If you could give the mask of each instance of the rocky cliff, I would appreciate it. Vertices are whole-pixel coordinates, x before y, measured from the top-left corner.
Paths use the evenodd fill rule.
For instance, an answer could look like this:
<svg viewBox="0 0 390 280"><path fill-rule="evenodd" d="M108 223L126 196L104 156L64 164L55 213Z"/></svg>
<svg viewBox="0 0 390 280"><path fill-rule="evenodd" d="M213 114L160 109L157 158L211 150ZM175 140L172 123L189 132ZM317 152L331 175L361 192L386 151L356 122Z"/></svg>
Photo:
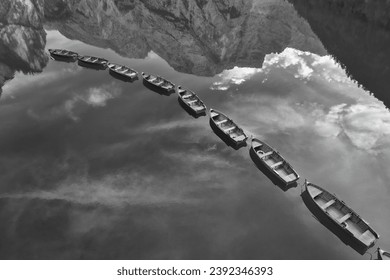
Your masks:
<svg viewBox="0 0 390 280"><path fill-rule="evenodd" d="M46 41L45 34L42 23L43 15L43 0L1 0L0 5L0 94L2 85L5 81L13 77L15 71L32 72L39 72L46 65L48 58L44 51Z"/></svg>
<svg viewBox="0 0 390 280"><path fill-rule="evenodd" d="M390 105L390 97L388 93L390 86L390 34L385 24L386 20L382 12L386 10L390 5L390 1L357 1L349 6L339 4L343 1L329 0L320 1L314 0L289 0L294 6L300 15L306 19L329 53L335 57L346 70L351 77L356 80L367 90L371 92L378 98L384 102L388 108ZM342 5L342 9L336 9L334 5ZM360 2L367 2L365 6ZM376 14L373 10L377 10ZM347 3L352 1L345 1Z"/></svg>
<svg viewBox="0 0 390 280"><path fill-rule="evenodd" d="M45 2L45 15L47 28L57 29L67 37L80 40L93 45L111 48L122 55L134 58L143 58L152 50L167 61L173 67L179 71L201 75L213 75L225 69L235 66L261 67L265 54L273 52L280 52L286 47L292 47L323 54L325 50L306 22L298 16L292 5L283 0L166 0L162 1L152 0L55 0Z"/></svg>

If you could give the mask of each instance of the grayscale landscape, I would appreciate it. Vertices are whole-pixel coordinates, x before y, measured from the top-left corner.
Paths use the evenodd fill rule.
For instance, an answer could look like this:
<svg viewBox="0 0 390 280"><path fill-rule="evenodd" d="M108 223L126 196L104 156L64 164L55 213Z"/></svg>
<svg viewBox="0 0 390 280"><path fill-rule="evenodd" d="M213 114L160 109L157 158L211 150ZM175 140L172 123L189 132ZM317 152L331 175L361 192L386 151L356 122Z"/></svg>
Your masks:
<svg viewBox="0 0 390 280"><path fill-rule="evenodd" d="M389 1L336 0L46 0L0 0L0 259L140 259L176 259L353 260L377 258L378 248L390 251L390 96L390 5Z"/></svg>

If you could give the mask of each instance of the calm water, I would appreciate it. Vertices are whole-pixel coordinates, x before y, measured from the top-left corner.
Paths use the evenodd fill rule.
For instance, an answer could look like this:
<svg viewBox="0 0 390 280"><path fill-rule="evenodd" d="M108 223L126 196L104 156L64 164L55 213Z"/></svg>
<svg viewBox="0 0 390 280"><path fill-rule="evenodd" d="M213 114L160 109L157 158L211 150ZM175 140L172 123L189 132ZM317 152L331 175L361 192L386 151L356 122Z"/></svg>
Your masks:
<svg viewBox="0 0 390 280"><path fill-rule="evenodd" d="M77 63L68 63L51 60L41 74L31 75L17 74L15 78L4 85L0 103L0 224L0 258L81 259L368 259L344 244L313 217L301 200L299 186L285 192L274 184L254 165L249 155L249 146L237 151L226 145L210 128L208 117L192 118L179 104L176 96L163 96L146 88L140 80L129 83L114 78L107 72L80 67ZM234 119L248 134L264 139L284 155L301 176L334 192L373 226L381 236L378 245L390 249L390 194L389 190L390 172L390 114L385 105L358 86L330 56L322 56L289 48L278 54L267 54L262 68L235 67L212 77L202 77L178 72L151 50L145 59L131 59L120 56L110 49L99 48L66 38L57 31L48 31L46 48L60 47L81 53L104 57L113 62L125 64L140 71L160 74L176 83L194 90L209 107L221 110Z"/></svg>

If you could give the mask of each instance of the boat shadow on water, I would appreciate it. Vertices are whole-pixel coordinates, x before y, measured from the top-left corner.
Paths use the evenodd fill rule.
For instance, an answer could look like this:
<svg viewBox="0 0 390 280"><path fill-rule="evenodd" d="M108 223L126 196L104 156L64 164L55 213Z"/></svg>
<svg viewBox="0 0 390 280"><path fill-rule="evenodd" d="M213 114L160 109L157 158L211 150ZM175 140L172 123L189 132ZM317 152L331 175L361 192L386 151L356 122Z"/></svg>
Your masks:
<svg viewBox="0 0 390 280"><path fill-rule="evenodd" d="M237 145L225 134L217 128L212 120L210 118L209 123L209 124L214 133L228 146L236 150L238 150L243 147L246 147L247 145L246 141L238 145Z"/></svg>
<svg viewBox="0 0 390 280"><path fill-rule="evenodd" d="M114 72L110 70L109 73L109 75L116 79L120 80L120 81L132 83L137 80L139 79L138 76L137 74L137 76L133 78L127 77L124 76Z"/></svg>
<svg viewBox="0 0 390 280"><path fill-rule="evenodd" d="M290 184L285 183L268 169L259 159L255 154L253 150L249 149L250 158L251 158L254 164L274 185L278 186L281 190L285 192L292 188L294 188L298 186L297 182L294 182Z"/></svg>
<svg viewBox="0 0 390 280"><path fill-rule="evenodd" d="M206 116L207 115L206 112L201 112L203 113L196 114L184 104L184 103L178 96L178 102L179 104L182 108L184 110L191 116L196 119L202 116Z"/></svg>
<svg viewBox="0 0 390 280"><path fill-rule="evenodd" d="M339 238L345 245L349 246L357 252L362 255L366 253L369 248L363 246L357 242L355 238L354 238L349 234L341 228L335 224L332 220L330 220L328 216L318 208L312 200L310 196L306 190L301 193L301 197L304 203L311 213L313 214L314 218Z"/></svg>
<svg viewBox="0 0 390 280"><path fill-rule="evenodd" d="M164 96L168 96L172 95L175 91L174 90L170 91L167 91L156 86L152 85L151 84L147 82L143 79L143 85L150 90L155 92L159 94L160 95Z"/></svg>
<svg viewBox="0 0 390 280"><path fill-rule="evenodd" d="M91 69L98 70L96 71L100 70L104 70L106 69L106 65L102 65L96 64L88 63L78 60L78 64L79 66Z"/></svg>

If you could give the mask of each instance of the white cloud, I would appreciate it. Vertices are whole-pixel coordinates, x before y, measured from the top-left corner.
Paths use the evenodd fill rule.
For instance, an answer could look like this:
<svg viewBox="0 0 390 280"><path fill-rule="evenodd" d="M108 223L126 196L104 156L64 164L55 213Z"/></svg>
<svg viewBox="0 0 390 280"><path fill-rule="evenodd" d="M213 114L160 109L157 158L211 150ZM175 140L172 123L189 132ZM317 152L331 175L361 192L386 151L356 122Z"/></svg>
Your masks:
<svg viewBox="0 0 390 280"><path fill-rule="evenodd" d="M251 134L259 136L259 134L263 135L268 133L287 132L307 125L307 111L303 110L288 98L282 98L266 95L259 97L256 94L243 96L236 100L236 103L232 104L226 109L226 113L233 112L228 114L235 120L242 120L238 123L250 136ZM245 111L241 109L245 107Z"/></svg>
<svg viewBox="0 0 390 280"><path fill-rule="evenodd" d="M307 79L311 77L313 73L313 69L310 67L306 58L308 56L318 57L317 55L307 52L300 51L292 48L286 48L282 53L278 54L270 54L266 56L263 65L263 69L267 69L272 66L274 67L292 70L295 78L302 79Z"/></svg>
<svg viewBox="0 0 390 280"><path fill-rule="evenodd" d="M215 80L211 87L212 90L227 90L233 85L239 85L250 79L257 73L263 73L262 82L266 81L271 71L275 69L282 69L293 76L294 78L306 81L313 79L320 79L326 82L349 83L347 84L355 85L356 83L348 78L345 72L337 62L330 55L321 56L308 52L306 52L291 48L287 48L282 52L269 54L265 56L262 68L234 67L233 69L225 70L220 74L217 75Z"/></svg>
<svg viewBox="0 0 390 280"><path fill-rule="evenodd" d="M211 153L206 149L206 153L201 151L197 151L175 152L163 152L163 155L176 161L183 161L185 165L189 165L192 168L197 165L205 166L211 166L214 168L232 168L236 166L217 154Z"/></svg>
<svg viewBox="0 0 390 280"><path fill-rule="evenodd" d="M180 191L178 186L174 185L169 185L161 187L162 182L155 177L146 174L130 173L120 173L116 174L111 174L97 180L87 179L84 175L77 179L68 179L61 183L52 190L37 190L29 192L10 194L2 194L0 198L16 198L54 200L61 200L84 205L93 204L97 204L109 207L122 207L128 205L142 205L149 204L151 205L181 203L193 203L190 199L185 197L184 191Z"/></svg>
<svg viewBox="0 0 390 280"><path fill-rule="evenodd" d="M353 144L358 147L364 149L370 149L379 148L386 143L386 146L390 144L390 111L380 104L357 104L347 108L343 124L344 130Z"/></svg>
<svg viewBox="0 0 390 280"><path fill-rule="evenodd" d="M42 120L47 120L54 119L60 117L66 116L70 118L75 121L79 121L79 114L76 109L81 105L85 104L89 106L96 107L103 107L107 105L107 101L111 99L115 98L121 95L121 89L113 83L99 87L95 87L89 88L83 92L74 94L71 98L64 101L63 103L56 106L51 106L49 110L45 111L40 109L36 110L30 109L28 111L29 116L35 119Z"/></svg>
<svg viewBox="0 0 390 280"><path fill-rule="evenodd" d="M240 124L245 130L250 135L264 136L268 134L279 133L293 134L299 131L312 131L320 137L326 137L335 138L339 137L339 141L345 141L346 138L357 148L373 153L382 152L390 146L390 112L381 102L370 96L363 98L356 98L356 103L341 103L328 107L324 105L313 102L306 102L300 103L294 101L294 96L283 98L266 95L259 97L255 94L251 95L242 96L233 104L226 109L234 119L240 120Z"/></svg>
<svg viewBox="0 0 390 280"><path fill-rule="evenodd" d="M314 125L315 125L317 132L321 135L325 137L337 137L341 133L342 129L341 125L342 119L342 115L347 104L342 104L336 105L330 108L329 112L326 114L322 109L317 109L312 113L316 118Z"/></svg>
<svg viewBox="0 0 390 280"><path fill-rule="evenodd" d="M214 82L211 87L212 90L221 90L221 91L229 89L232 84L239 85L250 79L252 77L257 73L261 72L262 70L258 68L241 67L237 67L237 66L232 69L228 70L224 70L222 73L217 75L217 81Z"/></svg>
<svg viewBox="0 0 390 280"><path fill-rule="evenodd" d="M355 104L348 106L345 104L336 105L330 108L329 112L322 115L315 123L316 130L321 135L327 137L336 137L342 132L348 137L352 144L358 148L373 152L379 149L383 146L390 144L390 112L379 102L378 103L360 104Z"/></svg>
<svg viewBox="0 0 390 280"><path fill-rule="evenodd" d="M324 56L320 56L312 54L314 60L311 65L320 76L325 80L329 82L335 82L345 84L356 85L357 83L349 78L342 67L329 55Z"/></svg>
<svg viewBox="0 0 390 280"><path fill-rule="evenodd" d="M94 107L100 107L105 106L108 100L116 97L120 95L120 92L118 88L110 87L102 88L98 88L94 87L87 90L89 91L84 95L80 97L84 102Z"/></svg>
<svg viewBox="0 0 390 280"><path fill-rule="evenodd" d="M180 128L186 128L201 127L202 125L198 120L190 118L184 118L182 119L175 120L160 122L162 123L146 123L135 131L136 130L132 130L133 132L140 133L153 133L159 131L172 130Z"/></svg>

